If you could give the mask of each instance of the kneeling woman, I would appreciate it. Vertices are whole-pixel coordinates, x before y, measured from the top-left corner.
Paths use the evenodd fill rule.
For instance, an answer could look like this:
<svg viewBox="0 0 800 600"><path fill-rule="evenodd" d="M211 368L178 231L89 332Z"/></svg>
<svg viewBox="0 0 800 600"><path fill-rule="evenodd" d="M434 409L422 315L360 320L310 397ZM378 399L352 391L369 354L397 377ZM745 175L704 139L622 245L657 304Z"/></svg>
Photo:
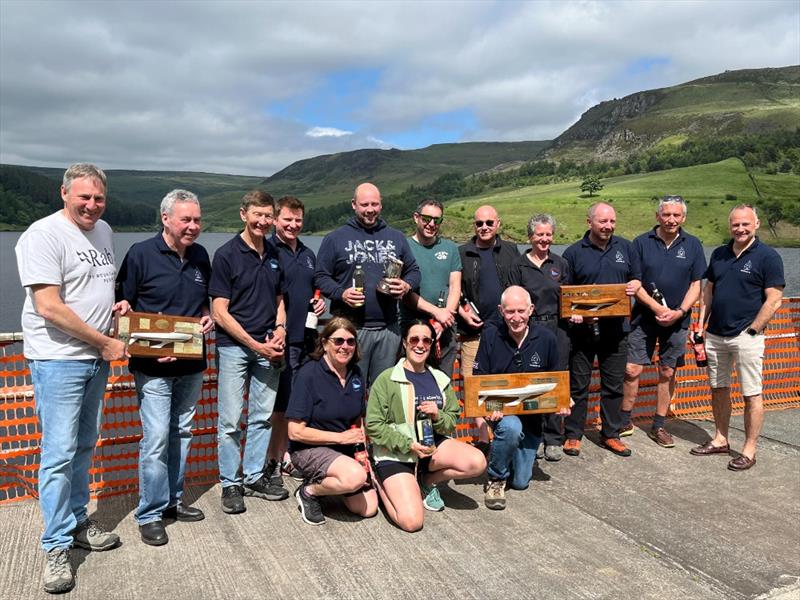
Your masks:
<svg viewBox="0 0 800 600"><path fill-rule="evenodd" d="M303 473L304 481L294 492L304 521L314 526L326 522L319 500L320 496L343 495L344 504L352 512L364 517L373 517L377 511L378 499L374 489L365 487L367 476L365 470L353 457L356 444L363 444L365 440L363 428L351 428L352 424L359 423L364 412L365 384L357 364L358 356L356 329L349 320L337 317L330 320L320 335L315 351L297 373L286 412L292 464Z"/></svg>
<svg viewBox="0 0 800 600"><path fill-rule="evenodd" d="M367 432L374 446L375 471L380 483L380 495L390 518L402 529L412 532L422 528L424 509L437 511L445 509L436 484L444 480L469 478L481 475L486 467L485 457L479 450L469 445L447 437L454 431L460 408L450 384L449 378L442 372L426 365L435 333L426 321L414 321L405 328L403 334L403 356L396 365L380 374L371 389L367 409ZM424 446L417 437L415 423L418 412L432 421L435 446ZM418 477L414 473L419 462Z"/></svg>

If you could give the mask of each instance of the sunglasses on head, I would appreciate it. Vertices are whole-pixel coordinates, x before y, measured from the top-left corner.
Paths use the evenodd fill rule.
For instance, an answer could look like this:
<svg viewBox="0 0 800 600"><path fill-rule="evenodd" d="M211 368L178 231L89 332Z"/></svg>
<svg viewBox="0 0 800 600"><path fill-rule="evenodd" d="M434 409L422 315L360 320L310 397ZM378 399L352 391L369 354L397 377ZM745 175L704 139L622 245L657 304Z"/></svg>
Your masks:
<svg viewBox="0 0 800 600"><path fill-rule="evenodd" d="M483 221L481 220L476 220L475 222L475 226L476 228L480 228L484 226L484 224L488 227L492 227L494 226L496 221L492 219L491 219Z"/></svg>
<svg viewBox="0 0 800 600"><path fill-rule="evenodd" d="M428 347L432 344L432 338L426 336L422 337L414 335L408 338L409 345L416 346L421 342L423 346Z"/></svg>
<svg viewBox="0 0 800 600"><path fill-rule="evenodd" d="M435 217L430 215L420 214L418 212L418 217L422 220L424 224L430 224L432 221L436 225L441 225L443 221L443 216Z"/></svg>
<svg viewBox="0 0 800 600"><path fill-rule="evenodd" d="M356 347L356 337L343 338L345 337L332 337L327 339L336 347L341 347L342 345L346 345L350 347Z"/></svg>

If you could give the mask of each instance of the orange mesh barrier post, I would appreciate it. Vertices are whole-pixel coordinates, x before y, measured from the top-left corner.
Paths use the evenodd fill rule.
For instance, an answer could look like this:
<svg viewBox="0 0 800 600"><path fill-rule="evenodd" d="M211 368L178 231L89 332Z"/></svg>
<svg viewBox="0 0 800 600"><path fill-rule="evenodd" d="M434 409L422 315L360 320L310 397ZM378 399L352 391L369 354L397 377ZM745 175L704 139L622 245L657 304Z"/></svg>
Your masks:
<svg viewBox="0 0 800 600"><path fill-rule="evenodd" d="M22 355L21 335L0 334L0 503L36 497L40 435L29 371ZM133 380L124 363L113 363L106 391L101 429L91 472L91 491L94 496L137 492L138 487L138 447L141 431ZM800 298L786 299L768 327L764 364L764 406L768 411L800 407ZM194 437L187 466L186 485L214 483L218 480L216 436L217 412L217 375L212 340L207 346L210 367L206 372L193 426ZM678 370L671 412L674 416L694 419L711 417L710 392L706 370L696 368L693 356L687 346L686 365ZM651 419L655 409L657 376L655 368L649 366L641 375L639 396L632 416L638 421ZM596 427L599 423L599 380L596 368L592 375L586 427ZM456 436L467 441L473 439L473 421L460 419L456 429ZM735 414L744 410L738 383L734 375L732 403ZM463 402L462 378L458 361L454 370L453 386L458 398Z"/></svg>

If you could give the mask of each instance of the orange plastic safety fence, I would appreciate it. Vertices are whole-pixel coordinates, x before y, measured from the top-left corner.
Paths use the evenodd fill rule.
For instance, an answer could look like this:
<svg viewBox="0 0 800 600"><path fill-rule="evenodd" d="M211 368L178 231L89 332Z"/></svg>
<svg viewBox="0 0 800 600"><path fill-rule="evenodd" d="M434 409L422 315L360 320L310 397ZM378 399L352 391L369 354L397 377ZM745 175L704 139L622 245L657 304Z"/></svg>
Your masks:
<svg viewBox="0 0 800 600"><path fill-rule="evenodd" d="M0 503L36 496L40 433L28 368L19 341L0 346ZM138 487L138 443L142 435L133 380L124 363L113 363L105 396L102 425L90 477L92 495L112 495L137 492ZM786 299L768 328L764 367L764 406L769 410L800 407L800 298ZM208 346L209 368L206 372L193 426L194 437L186 471L186 482L190 485L214 483L218 480L216 432L217 416L216 402L217 390L212 341ZM711 417L710 393L706 371L696 367L693 356L687 347L686 365L677 372L675 392L671 409L674 416L698 419ZM641 376L639 395L633 414L636 421L651 419L655 408L657 376L655 367L650 367ZM592 376L587 428L599 425L599 381L596 369ZM472 421L462 419L457 423L456 436L462 439L471 439L474 432ZM733 385L733 410L740 411L744 408L735 375ZM457 363L453 384L459 399L463 400L462 381Z"/></svg>

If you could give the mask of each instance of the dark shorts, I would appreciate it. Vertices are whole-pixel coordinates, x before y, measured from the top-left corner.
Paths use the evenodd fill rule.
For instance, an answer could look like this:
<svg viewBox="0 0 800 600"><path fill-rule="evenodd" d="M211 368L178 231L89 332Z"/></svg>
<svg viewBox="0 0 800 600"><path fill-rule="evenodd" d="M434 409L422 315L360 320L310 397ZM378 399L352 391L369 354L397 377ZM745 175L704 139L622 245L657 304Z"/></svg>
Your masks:
<svg viewBox="0 0 800 600"><path fill-rule="evenodd" d="M628 354L627 361L632 364L643 365L652 364L652 360L655 350L656 343L658 341L660 364L673 368L683 367L684 363L684 358L688 333L688 329L665 327L641 323L634 326L628 337Z"/></svg>
<svg viewBox="0 0 800 600"><path fill-rule="evenodd" d="M407 473L413 476L415 472L416 463L409 463L390 460L383 460L375 464L374 468L374 472L378 479L382 482L394 475L401 473Z"/></svg>
<svg viewBox="0 0 800 600"><path fill-rule="evenodd" d="M292 452L290 456L293 466L302 472L304 479L309 483L319 483L325 478L332 463L341 456L347 456L351 458L353 457L336 449L327 446L317 446L299 450Z"/></svg>

